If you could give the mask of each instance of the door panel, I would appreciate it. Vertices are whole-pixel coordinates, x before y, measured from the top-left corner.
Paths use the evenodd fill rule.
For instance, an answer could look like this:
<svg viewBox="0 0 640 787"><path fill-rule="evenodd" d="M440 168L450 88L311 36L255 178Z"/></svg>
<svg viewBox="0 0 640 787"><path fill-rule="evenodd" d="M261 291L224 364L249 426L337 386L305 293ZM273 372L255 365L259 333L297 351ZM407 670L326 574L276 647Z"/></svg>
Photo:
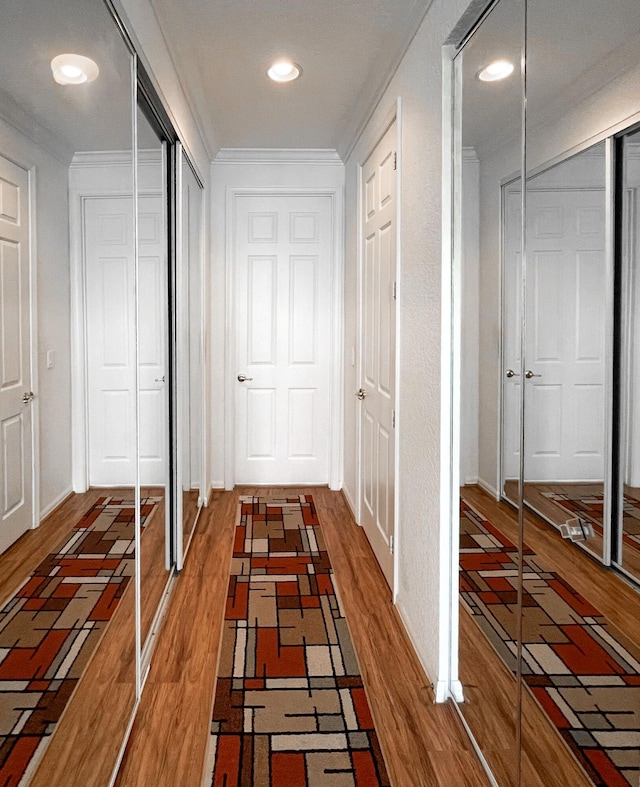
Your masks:
<svg viewBox="0 0 640 787"><path fill-rule="evenodd" d="M361 384L364 397L361 402L360 493L360 519L387 581L393 587L394 485L395 449L394 426L395 394L395 339L396 305L395 301L397 220L395 155L396 127L395 121L362 168L362 258L361 289L362 293Z"/></svg>
<svg viewBox="0 0 640 787"><path fill-rule="evenodd" d="M32 455L32 400L23 401L23 396L31 391L31 363L30 306L28 173L0 156L0 459L0 552L4 551L33 524Z"/></svg>
<svg viewBox="0 0 640 787"><path fill-rule="evenodd" d="M135 424L136 420L135 314L134 226L130 200L122 197L86 199L84 215L86 299L87 303L89 483L96 486L132 486L136 476ZM160 197L140 197L139 246L139 331L138 335L140 407L140 482L147 485L165 485L165 448L163 425L166 419L165 392L165 324L164 309L166 287L165 258L162 249L162 211Z"/></svg>
<svg viewBox="0 0 640 787"><path fill-rule="evenodd" d="M241 484L328 484L329 460L329 395L331 326L330 321L330 299L332 240L331 199L323 196L238 196L236 203L235 259L236 267L236 374L247 378L236 385L236 448L235 481Z"/></svg>
<svg viewBox="0 0 640 787"><path fill-rule="evenodd" d="M533 185L545 177L544 173L529 182L527 196L527 368L532 375L526 382L528 403L525 426L527 436L525 461L528 482L602 482L604 477L604 449L605 317L603 295L605 283L604 189L595 188L544 189ZM519 371L517 346L520 334L517 318L520 292L519 255L516 250L520 227L517 211L507 208L505 248L505 306L504 329L505 367ZM518 431L509 427L518 406L520 378L516 375L504 381L505 454L503 461L505 479L516 478L518 471ZM515 193L506 200L519 198Z"/></svg>

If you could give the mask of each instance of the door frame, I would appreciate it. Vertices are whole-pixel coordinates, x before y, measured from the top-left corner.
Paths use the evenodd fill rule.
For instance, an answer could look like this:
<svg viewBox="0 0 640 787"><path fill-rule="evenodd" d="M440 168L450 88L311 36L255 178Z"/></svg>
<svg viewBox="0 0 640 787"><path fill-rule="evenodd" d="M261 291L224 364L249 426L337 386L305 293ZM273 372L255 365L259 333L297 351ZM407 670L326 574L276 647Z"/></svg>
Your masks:
<svg viewBox="0 0 640 787"><path fill-rule="evenodd" d="M344 407L343 382L344 284L344 246L343 211L344 199L343 188L311 188L285 187L263 188L235 187L226 189L225 204L225 322L227 328L225 340L224 431L224 490L231 490L235 487L236 423L235 393L236 389L236 339L235 335L236 303L236 284L234 256L237 199L248 196L267 197L329 197L331 202L332 227L330 273L330 314L331 334L330 338L329 455L329 489L341 490L343 479L343 437Z"/></svg>
<svg viewBox="0 0 640 787"><path fill-rule="evenodd" d="M363 167L394 123L396 124L395 152L397 157L396 162L396 254L394 279L396 283L394 405L395 412L394 447L394 520L393 553L394 562L392 596L394 604L397 600L398 590L399 556L400 546L397 526L399 519L400 484L399 449L400 419L400 391L401 303L401 286L400 282L402 249L402 212L401 208L402 182L402 100L399 96L394 105L378 128L373 136L374 141L358 161L357 180L357 290L356 378L359 388L362 384L363 312L363 269L364 259L362 238L363 230L362 201ZM363 475L361 459L362 443L362 420L359 408L356 417L356 483L355 518L358 525L362 527L362 501Z"/></svg>

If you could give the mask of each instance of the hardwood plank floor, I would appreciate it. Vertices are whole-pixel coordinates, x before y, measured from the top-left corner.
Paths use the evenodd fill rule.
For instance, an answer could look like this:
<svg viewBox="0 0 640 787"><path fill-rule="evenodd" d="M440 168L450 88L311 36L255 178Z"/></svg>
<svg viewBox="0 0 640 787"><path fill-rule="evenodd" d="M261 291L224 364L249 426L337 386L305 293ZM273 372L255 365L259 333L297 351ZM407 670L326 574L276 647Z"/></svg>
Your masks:
<svg viewBox="0 0 640 787"><path fill-rule="evenodd" d="M470 703L463 705L463 712L500 784L513 784L514 753L500 743L512 740L513 730L512 701L515 691L515 681L478 627L463 609L461 618L460 673ZM627 640L640 646L640 595L613 570L605 568L576 545L562 539L557 530L528 510L525 515L525 543L600 611L610 624L618 629L623 643ZM580 786L592 784L576 763L553 726L526 689L523 693L522 764L523 784L531 787L560 784ZM517 512L505 503L498 503L478 486L465 486L462 491L466 500L511 540L517 544Z"/></svg>
<svg viewBox="0 0 640 787"><path fill-rule="evenodd" d="M434 705L432 688L414 653L390 597L390 593L361 528L356 527L341 494L322 488L241 488L234 492L216 492L199 520L187 562L177 582L158 642L149 678L116 784L120 787L151 785L155 787L200 787L211 712L224 604L227 588L238 493L268 496L311 493L314 497L364 679L391 780L396 787L427 787L439 785L481 786L489 783L452 705Z"/></svg>
<svg viewBox="0 0 640 787"><path fill-rule="evenodd" d="M109 783L135 704L135 672L134 583L130 582L97 648L91 657L81 678L58 723L31 783L31 787L101 787ZM0 557L0 597L4 603L41 562L62 543L82 516L99 498L105 496L132 497L133 490L129 488L92 488L87 493L72 495L66 500L34 530L28 532ZM149 629L168 577L164 555L164 501L144 527L141 544L142 622L145 631ZM145 493L162 495L162 490L146 488Z"/></svg>

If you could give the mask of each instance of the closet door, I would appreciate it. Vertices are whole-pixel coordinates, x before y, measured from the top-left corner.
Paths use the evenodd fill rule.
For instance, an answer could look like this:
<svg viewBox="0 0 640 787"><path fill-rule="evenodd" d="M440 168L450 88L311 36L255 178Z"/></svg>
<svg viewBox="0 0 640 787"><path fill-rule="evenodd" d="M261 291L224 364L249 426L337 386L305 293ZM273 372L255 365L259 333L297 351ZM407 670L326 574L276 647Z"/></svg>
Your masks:
<svg viewBox="0 0 640 787"><path fill-rule="evenodd" d="M135 298L133 269L134 225L133 55L104 0L24 0L3 9L0 31L0 269L0 365L3 369L0 398L0 453L17 466L26 459L30 466L23 483L16 470L0 472L14 510L23 498L33 504L26 533L0 557L0 783L52 787L109 784L136 704L136 555L135 400L136 334L132 315ZM75 52L93 60L96 67L81 75L84 62L61 65L57 56ZM19 409L7 420L5 397L17 381L20 377ZM102 465L115 472L92 478L91 459L94 447ZM18 449L18 437L25 437L30 452Z"/></svg>
<svg viewBox="0 0 640 787"><path fill-rule="evenodd" d="M454 293L459 282L459 298L453 303L460 317L461 354L460 375L460 565L459 646L460 710L501 786L519 784L519 719L518 645L520 548L517 511L498 505L500 425L498 404L502 395L503 363L500 356L502 211L507 209L513 219L509 263L509 280L514 290L513 334L508 363L514 367L509 394L510 427L516 461L512 478L516 501L518 496L518 447L521 441L519 366L520 285L523 256L521 235L522 193L518 178L522 159L522 78L520 72L524 43L524 1L503 2L496 4L456 57L456 190L459 195L456 208ZM509 62L503 79L484 81L477 76L497 59ZM508 204L501 205L503 181L516 173Z"/></svg>
<svg viewBox="0 0 640 787"><path fill-rule="evenodd" d="M611 528L615 497L612 481L614 402L614 324L621 307L614 308L614 169L612 135L617 125L640 110L640 102L629 76L640 67L636 41L640 28L636 7L625 0L613 0L605 5L589 0L568 6L547 0L528 1L526 92L525 285L523 347L524 423L523 480L523 597L521 626L522 724L522 772L525 785L528 771L544 777L543 783L586 785L638 783L640 760L637 744L640 697L637 686L639 676L638 593L604 565L611 561ZM546 754L535 756L540 741Z"/></svg>

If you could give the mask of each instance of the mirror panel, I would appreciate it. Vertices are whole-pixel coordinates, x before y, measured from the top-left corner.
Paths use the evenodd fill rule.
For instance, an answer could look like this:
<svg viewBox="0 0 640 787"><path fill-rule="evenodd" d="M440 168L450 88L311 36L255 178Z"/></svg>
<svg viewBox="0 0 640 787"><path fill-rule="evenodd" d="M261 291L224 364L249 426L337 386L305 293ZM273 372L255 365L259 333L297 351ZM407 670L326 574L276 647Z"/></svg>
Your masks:
<svg viewBox="0 0 640 787"><path fill-rule="evenodd" d="M518 710L517 649L519 538L517 515L506 504L498 505L500 424L498 406L502 376L499 338L501 321L501 211L510 210L517 225L522 196L517 177L522 162L522 81L519 72L524 46L524 2L498 2L456 58L456 118L458 125L456 186L459 191L457 221L454 233L461 294L461 407L460 628L459 673L465 697L459 707L500 784L518 784ZM478 73L496 59L506 59L514 65L513 74L501 81L480 81ZM516 234L511 239L511 271L517 283L522 262L521 240ZM516 437L519 433L518 387L513 387L515 399L510 410ZM512 179L516 178L507 204L501 206L503 181ZM510 361L519 372L519 348L516 336ZM515 496L519 495L516 445Z"/></svg>
<svg viewBox="0 0 640 787"><path fill-rule="evenodd" d="M2 350L0 488L9 492L1 501L0 551L0 783L46 785L108 784L136 702L135 598L136 370L133 138L133 58L103 0L65 0L64 4L25 0L0 13L0 243ZM51 59L70 52L93 58L100 71L95 81L64 85L53 79ZM28 502L26 513L14 504L18 498ZM32 428L35 432L34 453L30 455ZM72 82L78 72L66 70Z"/></svg>
<svg viewBox="0 0 640 787"><path fill-rule="evenodd" d="M181 207L181 254L179 271L177 300L181 307L178 325L178 357L177 362L179 378L178 395L180 469L182 508L182 524L181 553L178 557L178 568L182 568L182 561L188 549L204 495L203 468L203 383L202 292L203 288L203 189L183 152L181 171L182 180Z"/></svg>
<svg viewBox="0 0 640 787"><path fill-rule="evenodd" d="M137 246L139 447L138 461L141 489L140 592L141 640L143 651L143 665L147 660L146 648L170 574L171 557L168 536L171 520L171 510L168 425L169 421L169 283L167 162L167 145L159 128L148 110L139 105L137 112L137 171L138 179L137 202L138 240Z"/></svg>
<svg viewBox="0 0 640 787"><path fill-rule="evenodd" d="M607 356L609 319L606 296L611 280L611 257L608 253L606 149L603 141L528 177L526 195L526 231L527 267L525 375L525 505L565 534L577 527L576 540L602 560L604 553L604 527L608 510L604 495L609 442L606 438L607 409L610 398ZM506 217L505 234L512 232Z"/></svg>
<svg viewBox="0 0 640 787"><path fill-rule="evenodd" d="M640 131L634 130L620 138L618 147L619 165L621 172L620 194L618 192L620 246L618 279L620 288L617 312L621 320L619 333L620 351L620 363L616 371L620 397L619 416L619 476L614 511L615 517L613 559L625 573L640 583L640 394L640 282Z"/></svg>
<svg viewBox="0 0 640 787"><path fill-rule="evenodd" d="M630 738L637 737L640 697L638 690L638 594L619 574L602 566L611 560L614 489L611 472L614 447L614 363L627 368L614 344L614 324L620 315L614 307L614 232L616 217L612 135L640 109L638 94L640 23L635 2L619 0L604 4L589 0L568 4L538 0L528 3L526 106L526 294L524 315L525 348L524 455L524 542L522 644L522 756L523 784L527 760L552 783L579 785L639 783L640 752ZM538 740L554 756L538 760L532 754Z"/></svg>

